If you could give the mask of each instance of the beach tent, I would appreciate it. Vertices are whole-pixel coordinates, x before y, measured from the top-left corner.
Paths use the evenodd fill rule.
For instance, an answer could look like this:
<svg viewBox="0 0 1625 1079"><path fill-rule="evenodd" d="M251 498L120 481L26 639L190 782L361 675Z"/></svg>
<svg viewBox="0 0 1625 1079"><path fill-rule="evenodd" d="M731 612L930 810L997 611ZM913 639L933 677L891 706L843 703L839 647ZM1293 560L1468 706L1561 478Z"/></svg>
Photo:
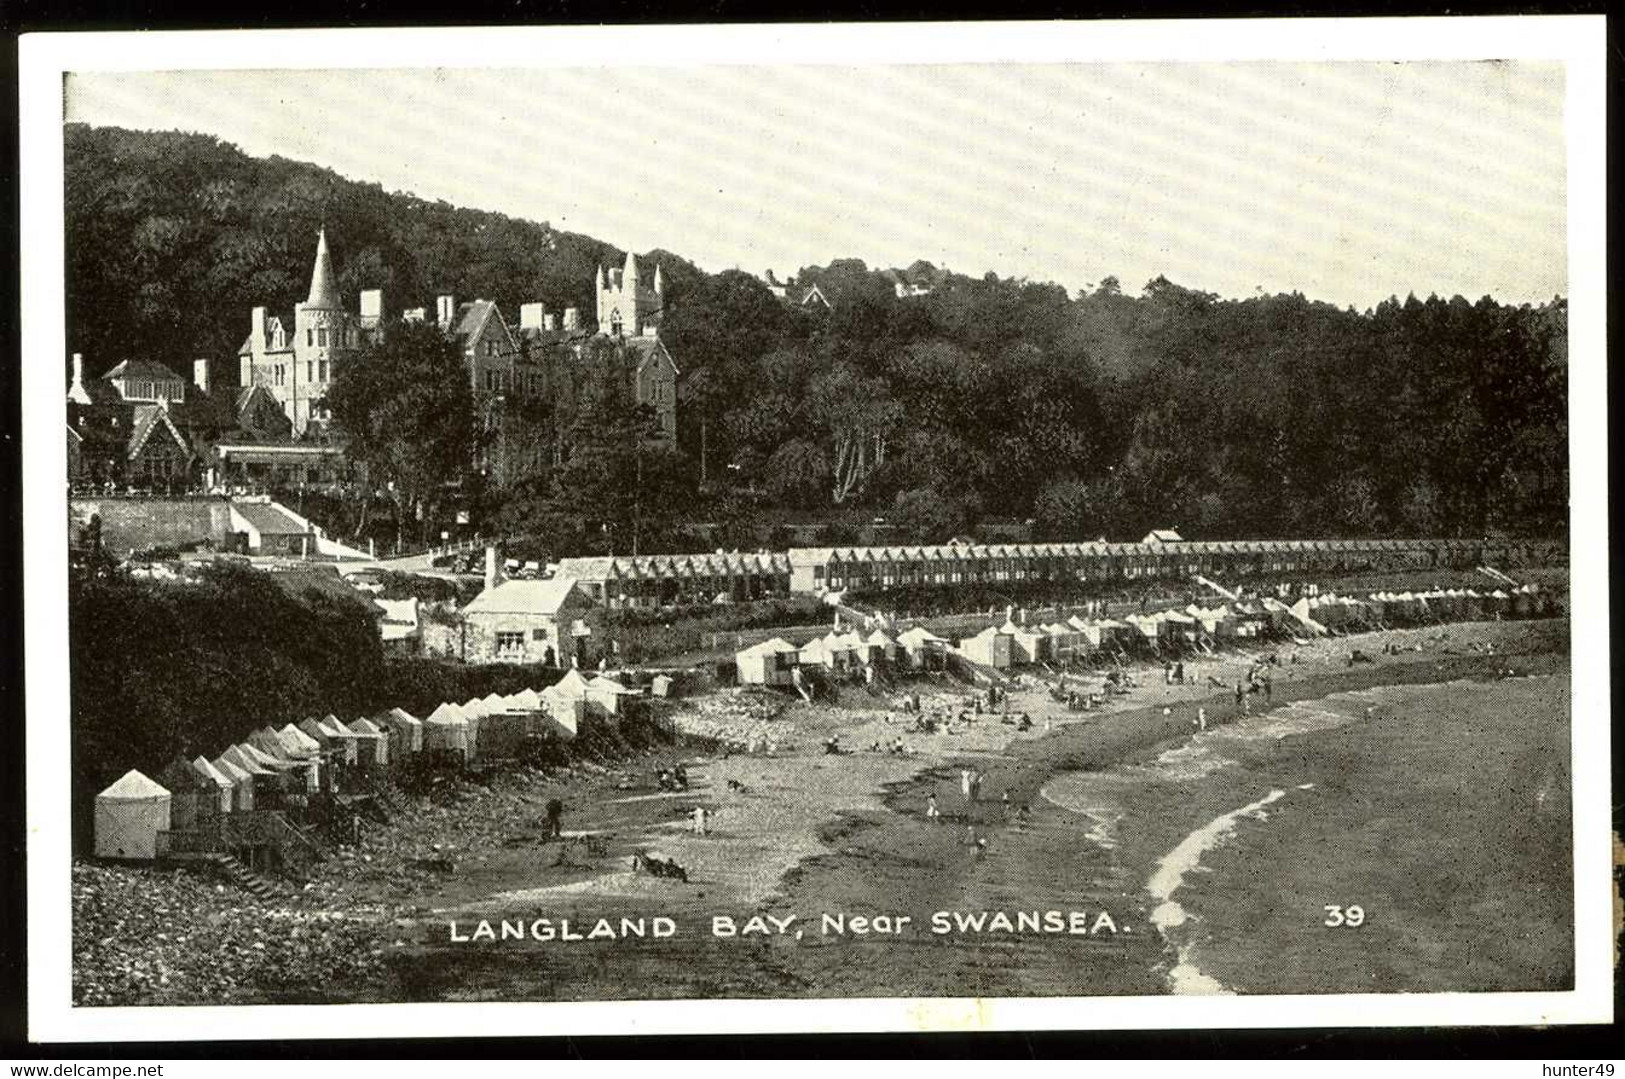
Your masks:
<svg viewBox="0 0 1625 1079"><path fill-rule="evenodd" d="M395 707L377 717L374 722L389 731L392 759L399 762L407 757L421 752L423 748L423 722L399 707Z"/></svg>
<svg viewBox="0 0 1625 1079"><path fill-rule="evenodd" d="M441 704L423 720L423 747L425 752L447 751L466 757L468 750L468 721L457 704L447 702Z"/></svg>
<svg viewBox="0 0 1625 1079"><path fill-rule="evenodd" d="M738 651L735 656L739 683L744 684L773 685L787 686L792 684L792 669L797 665L798 651L794 645L780 638L775 637Z"/></svg>
<svg viewBox="0 0 1625 1079"><path fill-rule="evenodd" d="M388 732L369 719L362 717L348 725L350 730L360 736L363 758L366 751L365 747L370 744L374 761L380 767L388 765L390 758L390 737Z"/></svg>
<svg viewBox="0 0 1625 1079"><path fill-rule="evenodd" d="M549 725L544 729L564 741L574 740L585 717L586 703L584 697L569 695L555 687L545 688L540 695L544 706L543 710Z"/></svg>
<svg viewBox="0 0 1625 1079"><path fill-rule="evenodd" d="M866 655L866 662L871 663L878 661L891 662L896 659L898 651L898 643L880 629L874 629L863 642Z"/></svg>
<svg viewBox="0 0 1625 1079"><path fill-rule="evenodd" d="M539 711L542 707L542 702L539 693L531 688L525 688L507 698L509 710L526 711Z"/></svg>
<svg viewBox="0 0 1625 1079"><path fill-rule="evenodd" d="M638 692L630 689L621 683L601 674L586 684L587 711L589 715L601 715L607 718L619 717L623 710L623 702L626 698L639 696Z"/></svg>
<svg viewBox="0 0 1625 1079"><path fill-rule="evenodd" d="M233 808L233 781L204 756L200 755L192 763L196 769L214 783L218 810L222 814L231 812Z"/></svg>
<svg viewBox="0 0 1625 1079"><path fill-rule="evenodd" d="M1047 658L1046 648L1047 640L1043 635L1024 625L1018 624L1007 618L1003 625L998 628L998 632L1010 638L1010 655L1012 664L1023 664L1039 662Z"/></svg>
<svg viewBox="0 0 1625 1079"><path fill-rule="evenodd" d="M169 817L170 827L176 830L191 830L202 826L220 814L218 791L213 781L195 768L185 757L176 757L158 776L158 782L169 791L171 798Z"/></svg>
<svg viewBox="0 0 1625 1079"><path fill-rule="evenodd" d="M675 681L672 676L664 674L658 674L651 681L651 695L660 698L672 697Z"/></svg>
<svg viewBox="0 0 1625 1079"><path fill-rule="evenodd" d="M169 830L172 796L169 790L133 768L97 796L94 808L95 853L99 857L132 860L152 860L157 856L158 834Z"/></svg>
<svg viewBox="0 0 1625 1079"><path fill-rule="evenodd" d="M253 786L253 800L256 808L265 809L280 808L288 791L296 789L296 777L290 776L288 766L274 762L253 746L245 742L230 747L221 755L250 775Z"/></svg>
<svg viewBox="0 0 1625 1079"><path fill-rule="evenodd" d="M818 665L834 670L845 670L859 663L859 651L862 646L861 639L854 634L842 634L833 632L809 642L798 653L798 662L802 665Z"/></svg>
<svg viewBox="0 0 1625 1079"><path fill-rule="evenodd" d="M289 723L279 732L287 745L296 753L302 753L306 755L315 755L320 753L323 747L321 742L294 724Z"/></svg>
<svg viewBox="0 0 1625 1079"><path fill-rule="evenodd" d="M1048 639L1048 650L1050 655L1058 661L1064 661L1074 656L1081 634L1067 623L1058 621L1042 625L1040 629Z"/></svg>
<svg viewBox="0 0 1625 1079"><path fill-rule="evenodd" d="M1006 669L1012 664L1012 636L996 626L990 626L973 637L962 639L957 648L968 660L996 669Z"/></svg>
<svg viewBox="0 0 1625 1079"><path fill-rule="evenodd" d="M212 762L213 767L231 783L232 811L237 812L247 812L255 810L254 787L254 777L248 772L222 755Z"/></svg>
<svg viewBox="0 0 1625 1079"><path fill-rule="evenodd" d="M914 626L899 635L898 642L908 659L910 665L917 668L926 666L933 657L943 657L949 641L933 634L921 626Z"/></svg>

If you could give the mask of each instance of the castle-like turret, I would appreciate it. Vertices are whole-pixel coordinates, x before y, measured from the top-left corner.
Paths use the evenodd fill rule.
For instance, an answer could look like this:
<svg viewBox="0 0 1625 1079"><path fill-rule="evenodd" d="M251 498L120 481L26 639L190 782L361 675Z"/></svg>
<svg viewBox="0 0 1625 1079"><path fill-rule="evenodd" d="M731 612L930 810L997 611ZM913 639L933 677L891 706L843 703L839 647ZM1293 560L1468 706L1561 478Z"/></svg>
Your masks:
<svg viewBox="0 0 1625 1079"><path fill-rule="evenodd" d="M636 254L629 252L621 270L607 272L600 264L597 279L597 321L600 332L615 336L641 336L658 328L663 302L664 281L662 271L658 263L651 283L645 282Z"/></svg>
<svg viewBox="0 0 1625 1079"><path fill-rule="evenodd" d="M340 308L336 286L336 275L333 268L325 233L325 226L319 232L317 249L313 269L309 294L305 304L306 308L325 310L336 310Z"/></svg>

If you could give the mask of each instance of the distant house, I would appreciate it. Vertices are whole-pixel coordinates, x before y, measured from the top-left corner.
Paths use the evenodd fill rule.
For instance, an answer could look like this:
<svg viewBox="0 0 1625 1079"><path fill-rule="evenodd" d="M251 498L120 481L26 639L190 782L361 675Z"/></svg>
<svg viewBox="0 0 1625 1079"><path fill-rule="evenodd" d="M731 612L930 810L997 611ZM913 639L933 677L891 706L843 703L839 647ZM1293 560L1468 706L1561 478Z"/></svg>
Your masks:
<svg viewBox="0 0 1625 1079"><path fill-rule="evenodd" d="M317 552L317 532L310 523L275 502L237 500L230 503L231 528L234 532L244 536L247 551L253 554L307 556Z"/></svg>
<svg viewBox="0 0 1625 1079"><path fill-rule="evenodd" d="M590 624L595 606L573 578L559 577L547 581L509 580L490 585L461 611L463 629L462 656L468 662L544 663L552 665L586 664L591 656L593 631Z"/></svg>
<svg viewBox="0 0 1625 1079"><path fill-rule="evenodd" d="M787 282L779 282L775 277L773 271L768 270L765 279L769 291L788 306L813 310L831 311L833 306L819 285L815 282L808 284L797 284L793 279Z"/></svg>
<svg viewBox="0 0 1625 1079"><path fill-rule="evenodd" d="M380 635L385 653L412 655L420 652L422 638L417 598L413 597L401 600L374 599L373 603L383 611L379 621Z"/></svg>
<svg viewBox="0 0 1625 1079"><path fill-rule="evenodd" d="M1146 544L1155 544L1178 543L1184 542L1183 538L1175 529L1154 529L1146 534L1139 543Z"/></svg>

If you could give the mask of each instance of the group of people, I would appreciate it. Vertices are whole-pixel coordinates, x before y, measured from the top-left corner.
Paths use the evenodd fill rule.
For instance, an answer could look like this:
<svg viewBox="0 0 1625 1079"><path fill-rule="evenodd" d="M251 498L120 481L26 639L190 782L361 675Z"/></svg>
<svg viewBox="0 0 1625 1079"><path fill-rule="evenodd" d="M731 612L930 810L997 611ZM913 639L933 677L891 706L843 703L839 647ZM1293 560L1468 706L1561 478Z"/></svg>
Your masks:
<svg viewBox="0 0 1625 1079"><path fill-rule="evenodd" d="M677 791L687 791L689 787L689 778L685 766L679 763L672 768L661 768L657 774L657 783L660 790L664 792Z"/></svg>

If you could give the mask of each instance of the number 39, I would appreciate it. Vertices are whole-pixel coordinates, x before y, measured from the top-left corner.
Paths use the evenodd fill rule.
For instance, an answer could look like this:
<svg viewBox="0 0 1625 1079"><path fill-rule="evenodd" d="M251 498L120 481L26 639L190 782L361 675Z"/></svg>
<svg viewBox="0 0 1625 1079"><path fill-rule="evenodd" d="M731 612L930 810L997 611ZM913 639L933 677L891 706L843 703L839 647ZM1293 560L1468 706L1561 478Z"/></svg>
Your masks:
<svg viewBox="0 0 1625 1079"><path fill-rule="evenodd" d="M1365 921L1365 913L1362 907L1358 905L1341 906L1337 905L1327 905L1323 908L1326 913L1326 919L1322 925L1329 927L1359 927Z"/></svg>

